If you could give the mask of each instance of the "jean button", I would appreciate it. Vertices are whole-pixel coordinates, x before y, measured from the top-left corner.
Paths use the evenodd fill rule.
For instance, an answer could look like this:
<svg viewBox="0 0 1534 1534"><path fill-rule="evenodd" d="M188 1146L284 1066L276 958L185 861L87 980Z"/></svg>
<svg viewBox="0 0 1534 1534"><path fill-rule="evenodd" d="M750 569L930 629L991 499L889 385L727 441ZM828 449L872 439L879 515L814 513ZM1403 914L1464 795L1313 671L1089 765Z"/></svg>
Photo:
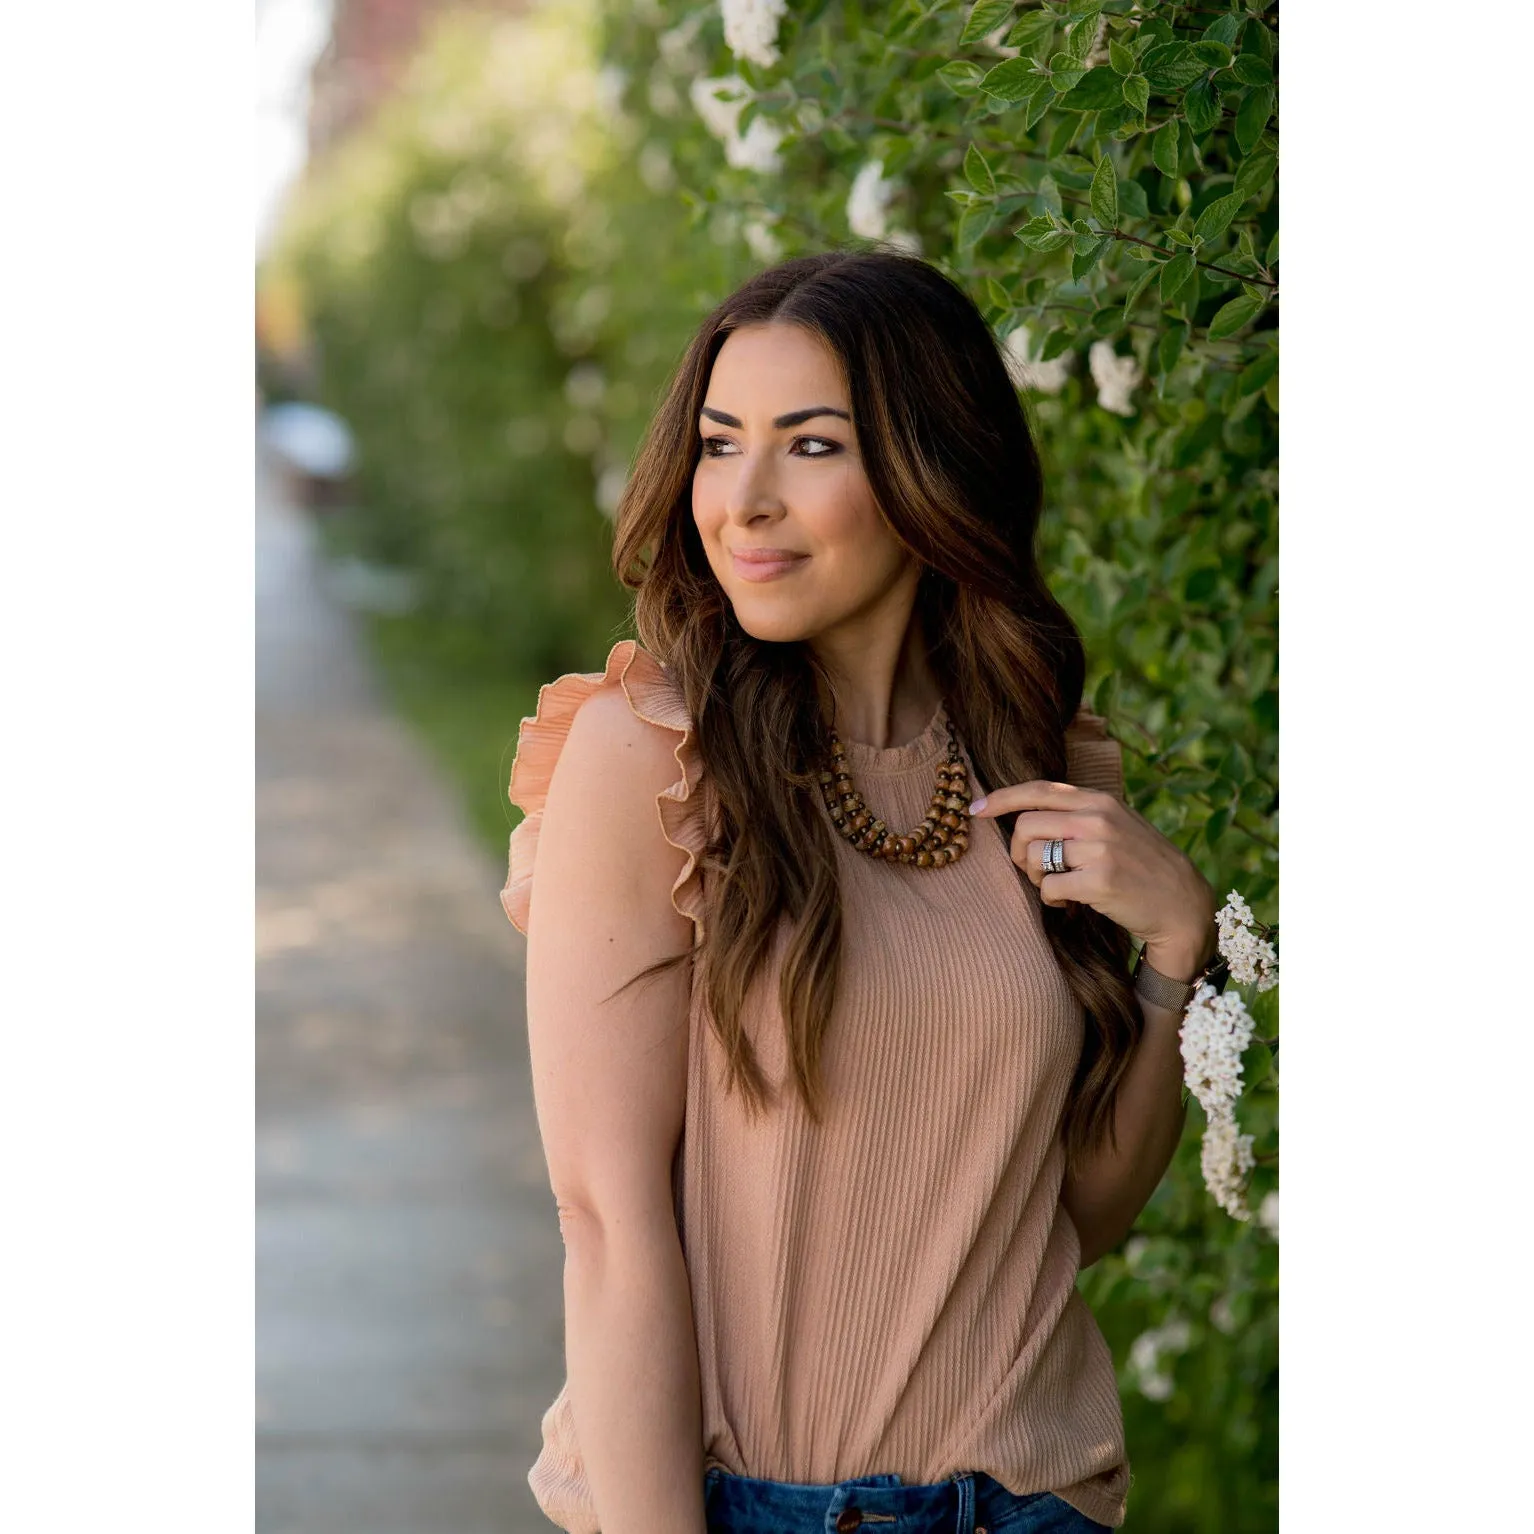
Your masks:
<svg viewBox="0 0 1534 1534"><path fill-rule="evenodd" d="M847 1534L851 1531L859 1528L863 1520L862 1511L856 1508L847 1508L838 1516L835 1527L839 1534Z"/></svg>

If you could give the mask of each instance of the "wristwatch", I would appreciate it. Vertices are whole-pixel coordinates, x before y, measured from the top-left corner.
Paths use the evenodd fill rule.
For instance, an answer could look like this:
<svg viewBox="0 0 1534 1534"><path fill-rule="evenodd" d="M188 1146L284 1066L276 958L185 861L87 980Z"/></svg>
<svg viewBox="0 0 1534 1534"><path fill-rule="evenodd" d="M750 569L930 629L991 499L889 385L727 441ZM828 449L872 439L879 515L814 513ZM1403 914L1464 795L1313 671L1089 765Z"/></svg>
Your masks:
<svg viewBox="0 0 1534 1534"><path fill-rule="evenodd" d="M1217 950L1214 957L1188 982L1177 981L1155 969L1145 958L1146 948L1142 946L1132 971L1132 977L1135 993L1153 1005L1174 1011L1183 1011L1203 983L1211 984L1217 993L1222 993L1229 978L1229 963Z"/></svg>

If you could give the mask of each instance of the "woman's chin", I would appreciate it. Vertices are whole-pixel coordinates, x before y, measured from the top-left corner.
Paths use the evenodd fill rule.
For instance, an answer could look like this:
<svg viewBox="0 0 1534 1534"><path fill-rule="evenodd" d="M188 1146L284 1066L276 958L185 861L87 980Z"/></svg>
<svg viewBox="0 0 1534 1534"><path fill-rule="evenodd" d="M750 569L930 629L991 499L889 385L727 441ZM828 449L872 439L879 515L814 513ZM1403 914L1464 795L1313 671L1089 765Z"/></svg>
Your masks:
<svg viewBox="0 0 1534 1534"><path fill-rule="evenodd" d="M742 630L751 637L762 642L775 643L795 642L808 637L813 630L799 615L780 609L774 610L771 603L747 601L732 603L736 620Z"/></svg>

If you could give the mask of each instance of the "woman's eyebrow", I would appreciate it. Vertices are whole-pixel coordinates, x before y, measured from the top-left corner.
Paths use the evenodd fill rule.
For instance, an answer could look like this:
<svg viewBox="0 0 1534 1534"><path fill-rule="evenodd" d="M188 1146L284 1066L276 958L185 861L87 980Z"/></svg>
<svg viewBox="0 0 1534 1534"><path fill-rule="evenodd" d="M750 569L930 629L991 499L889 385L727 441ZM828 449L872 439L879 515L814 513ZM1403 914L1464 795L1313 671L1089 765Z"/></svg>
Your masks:
<svg viewBox="0 0 1534 1534"><path fill-rule="evenodd" d="M818 405L790 412L775 418L772 424L775 429L785 429L820 415L830 415L839 417L850 422L851 418L847 412L827 405ZM743 424L737 417L704 405L701 409L701 414L718 423L739 429Z"/></svg>

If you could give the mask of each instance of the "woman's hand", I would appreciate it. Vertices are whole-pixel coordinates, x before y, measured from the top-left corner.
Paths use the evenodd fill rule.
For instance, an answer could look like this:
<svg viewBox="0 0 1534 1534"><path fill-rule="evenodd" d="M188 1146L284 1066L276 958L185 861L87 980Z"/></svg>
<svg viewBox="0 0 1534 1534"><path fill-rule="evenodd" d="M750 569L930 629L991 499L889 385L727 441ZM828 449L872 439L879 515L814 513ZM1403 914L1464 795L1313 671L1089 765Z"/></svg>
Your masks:
<svg viewBox="0 0 1534 1534"><path fill-rule="evenodd" d="M969 809L975 819L1019 811L1010 840L1011 860L1023 869L1047 906L1060 906L1075 900L1093 907L1147 945L1147 962L1160 970L1159 955L1174 967L1163 971L1175 978L1191 978L1217 948L1214 890L1190 858L1139 814L1111 793L1045 779L995 789ZM1043 872L1044 843L1056 837L1064 840L1065 873Z"/></svg>

